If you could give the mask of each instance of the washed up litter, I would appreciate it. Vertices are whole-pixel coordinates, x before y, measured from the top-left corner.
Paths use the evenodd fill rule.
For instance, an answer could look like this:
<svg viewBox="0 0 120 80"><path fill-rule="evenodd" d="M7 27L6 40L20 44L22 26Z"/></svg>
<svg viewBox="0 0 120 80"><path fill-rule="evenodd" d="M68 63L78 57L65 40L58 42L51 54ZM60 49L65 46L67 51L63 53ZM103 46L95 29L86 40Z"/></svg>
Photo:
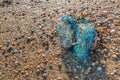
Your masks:
<svg viewBox="0 0 120 80"><path fill-rule="evenodd" d="M62 17L58 18L58 22L61 24L58 28L58 34L60 41L61 46L64 48L66 48L73 51L74 54L83 60L84 63L88 62L87 61L87 59L90 55L90 51L94 49L96 45L97 35L97 33L94 26L90 23L83 17L81 17L76 20L71 17L72 16L66 15L64 16L60 16Z"/></svg>

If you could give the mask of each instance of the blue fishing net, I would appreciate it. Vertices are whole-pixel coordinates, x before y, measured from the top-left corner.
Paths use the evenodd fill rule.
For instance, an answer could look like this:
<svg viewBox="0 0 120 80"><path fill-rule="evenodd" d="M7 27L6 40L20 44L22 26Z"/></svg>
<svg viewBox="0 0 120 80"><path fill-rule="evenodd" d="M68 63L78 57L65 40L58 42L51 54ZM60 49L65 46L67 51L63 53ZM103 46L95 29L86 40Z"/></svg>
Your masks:
<svg viewBox="0 0 120 80"><path fill-rule="evenodd" d="M91 24L87 23L81 23L77 25L75 31L75 35L77 44L75 45L74 46L74 53L83 60L84 60L88 57L86 56L90 56L89 55L90 50L94 45L96 34L96 32L94 28Z"/></svg>
<svg viewBox="0 0 120 80"><path fill-rule="evenodd" d="M60 38L60 44L63 46L61 47L68 48L72 45L73 39L72 40L73 33L74 23L75 23L74 19L73 19L69 16L61 16L63 17L59 18L58 22L62 23L61 24L61 25L58 29L58 34Z"/></svg>
<svg viewBox="0 0 120 80"><path fill-rule="evenodd" d="M62 23L60 27L58 28L58 32L60 39L60 45L61 43L62 47L69 48L72 46L73 47L72 50L76 55L77 56L83 60L84 62L85 63L86 63L88 56L89 58L90 53L89 53L91 49L94 45L96 36L97 36L97 34L93 25L87 22L88 21L82 18L81 19L80 18L78 22L73 19L69 16L61 16L63 17L59 18L59 22L61 22ZM74 36L75 38L72 37Z"/></svg>

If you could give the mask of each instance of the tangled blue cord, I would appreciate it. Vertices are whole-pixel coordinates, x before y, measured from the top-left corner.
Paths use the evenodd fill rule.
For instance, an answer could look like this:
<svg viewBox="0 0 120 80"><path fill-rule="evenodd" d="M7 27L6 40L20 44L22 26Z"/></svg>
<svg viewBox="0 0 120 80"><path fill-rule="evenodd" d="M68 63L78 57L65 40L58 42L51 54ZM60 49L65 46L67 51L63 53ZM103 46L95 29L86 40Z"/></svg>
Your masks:
<svg viewBox="0 0 120 80"><path fill-rule="evenodd" d="M94 46L96 35L97 37L97 34L93 25L89 23L84 19L84 21L81 20L81 18L77 24L76 21L71 17L67 15L60 17L58 20L59 23L60 21L61 25L58 29L58 34L60 38L60 43L62 47L70 49L68 48L72 49L70 48L73 47L72 50L76 55L77 56L82 59L84 63L86 63L88 56L89 58L91 48Z"/></svg>

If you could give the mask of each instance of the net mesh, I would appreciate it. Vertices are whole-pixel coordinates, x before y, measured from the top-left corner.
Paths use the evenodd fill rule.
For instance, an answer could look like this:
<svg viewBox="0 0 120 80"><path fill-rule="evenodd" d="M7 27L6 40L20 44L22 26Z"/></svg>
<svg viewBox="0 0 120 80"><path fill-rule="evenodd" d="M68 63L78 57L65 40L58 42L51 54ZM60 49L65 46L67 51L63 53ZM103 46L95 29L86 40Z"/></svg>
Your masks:
<svg viewBox="0 0 120 80"><path fill-rule="evenodd" d="M88 22L84 19L79 19L79 21L78 22L73 19L69 16L63 16L58 20L61 20L59 21L63 23L61 25L58 29L58 32L60 40L60 45L61 43L62 47L66 48L70 48L71 49L70 47L72 46L72 48L73 51L76 55L77 56L83 60L84 60L84 63L86 63L86 60L90 53L89 53L91 49L94 45L95 43L95 39L97 35L97 34L93 25ZM77 22L76 24L74 23Z"/></svg>

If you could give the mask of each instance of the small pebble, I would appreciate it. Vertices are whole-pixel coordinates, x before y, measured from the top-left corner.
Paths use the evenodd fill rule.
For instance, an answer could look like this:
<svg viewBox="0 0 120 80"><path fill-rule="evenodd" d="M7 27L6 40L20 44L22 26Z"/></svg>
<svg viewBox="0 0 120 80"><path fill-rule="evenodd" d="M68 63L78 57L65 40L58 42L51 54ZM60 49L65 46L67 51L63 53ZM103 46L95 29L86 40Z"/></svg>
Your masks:
<svg viewBox="0 0 120 80"><path fill-rule="evenodd" d="M6 52L4 49L2 52L3 56Z"/></svg>
<svg viewBox="0 0 120 80"><path fill-rule="evenodd" d="M113 28L110 32L112 33L116 31L114 30Z"/></svg>
<svg viewBox="0 0 120 80"><path fill-rule="evenodd" d="M18 50L14 50L14 53L18 53Z"/></svg>
<svg viewBox="0 0 120 80"><path fill-rule="evenodd" d="M28 38L27 41L27 43L29 43L33 40L29 38Z"/></svg>
<svg viewBox="0 0 120 80"><path fill-rule="evenodd" d="M2 45L0 45L0 50L2 47Z"/></svg>
<svg viewBox="0 0 120 80"><path fill-rule="evenodd" d="M15 53L16 52L12 51L8 54L12 55L15 54Z"/></svg>
<svg viewBox="0 0 120 80"><path fill-rule="evenodd" d="M74 67L73 71L76 72L77 71Z"/></svg>
<svg viewBox="0 0 120 80"><path fill-rule="evenodd" d="M47 78L47 73L45 73L41 76L45 79Z"/></svg>
<svg viewBox="0 0 120 80"><path fill-rule="evenodd" d="M90 54L94 54L95 53L91 51Z"/></svg>
<svg viewBox="0 0 120 80"><path fill-rule="evenodd" d="M34 34L35 31L33 30L31 30L31 34Z"/></svg>
<svg viewBox="0 0 120 80"><path fill-rule="evenodd" d="M98 42L100 39L101 41L100 37L97 37Z"/></svg>
<svg viewBox="0 0 120 80"><path fill-rule="evenodd" d="M85 72L85 74L89 74L91 70L91 67L89 67Z"/></svg>
<svg viewBox="0 0 120 80"><path fill-rule="evenodd" d="M60 64L58 64L58 70L61 71L62 67L62 65Z"/></svg>
<svg viewBox="0 0 120 80"><path fill-rule="evenodd" d="M49 68L50 68L51 71L53 68L51 64Z"/></svg>
<svg viewBox="0 0 120 80"><path fill-rule="evenodd" d="M102 67L97 67L97 70L100 71L102 70Z"/></svg>
<svg viewBox="0 0 120 80"><path fill-rule="evenodd" d="M44 24L40 24L39 27L41 30L44 26Z"/></svg>
<svg viewBox="0 0 120 80"><path fill-rule="evenodd" d="M5 54L5 58L7 58L9 55L10 54Z"/></svg>
<svg viewBox="0 0 120 80"><path fill-rule="evenodd" d="M41 71L42 74L46 73L46 68L43 68Z"/></svg>
<svg viewBox="0 0 120 80"><path fill-rule="evenodd" d="M8 67L8 64L6 63L5 62L4 67Z"/></svg>
<svg viewBox="0 0 120 80"><path fill-rule="evenodd" d="M42 57L45 58L46 57L45 54L42 54Z"/></svg>
<svg viewBox="0 0 120 80"><path fill-rule="evenodd" d="M75 76L75 80L79 80L79 77L77 76Z"/></svg>
<svg viewBox="0 0 120 80"><path fill-rule="evenodd" d="M29 74L27 71L25 76L28 76Z"/></svg>
<svg viewBox="0 0 120 80"><path fill-rule="evenodd" d="M17 67L19 63L18 61L15 61L14 64L15 67Z"/></svg>
<svg viewBox="0 0 120 80"><path fill-rule="evenodd" d="M66 72L69 77L71 77L73 76L73 72L71 70L69 70L67 71Z"/></svg>
<svg viewBox="0 0 120 80"><path fill-rule="evenodd" d="M39 69L36 69L35 73L38 75L39 75L40 71Z"/></svg>
<svg viewBox="0 0 120 80"><path fill-rule="evenodd" d="M13 48L12 46L9 46L7 51L10 52L14 49Z"/></svg>
<svg viewBox="0 0 120 80"><path fill-rule="evenodd" d="M23 50L19 50L19 53L22 54L23 52Z"/></svg>
<svg viewBox="0 0 120 80"><path fill-rule="evenodd" d="M0 72L0 76L2 74L1 70Z"/></svg>
<svg viewBox="0 0 120 80"><path fill-rule="evenodd" d="M58 76L58 80L62 80L62 77Z"/></svg>
<svg viewBox="0 0 120 80"><path fill-rule="evenodd" d="M36 69L39 69L40 67L40 65L36 66Z"/></svg>
<svg viewBox="0 0 120 80"><path fill-rule="evenodd" d="M75 66L79 69L81 69L81 66Z"/></svg>
<svg viewBox="0 0 120 80"><path fill-rule="evenodd" d="M95 66L95 63L90 64L93 66Z"/></svg>

